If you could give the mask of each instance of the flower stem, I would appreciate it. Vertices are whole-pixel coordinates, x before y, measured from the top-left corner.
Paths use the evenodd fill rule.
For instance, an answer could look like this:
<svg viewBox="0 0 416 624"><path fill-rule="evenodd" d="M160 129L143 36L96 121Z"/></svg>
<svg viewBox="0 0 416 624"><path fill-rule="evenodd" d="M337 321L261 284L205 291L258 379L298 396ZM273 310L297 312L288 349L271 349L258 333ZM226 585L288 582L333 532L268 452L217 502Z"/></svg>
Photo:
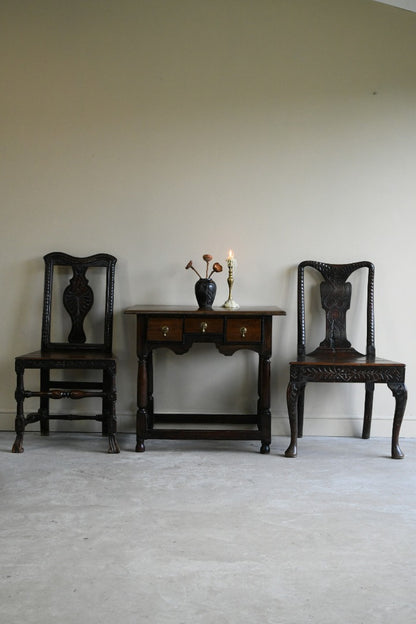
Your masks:
<svg viewBox="0 0 416 624"><path fill-rule="evenodd" d="M188 267L190 268L197 274L200 279L202 279L202 277L196 269L192 266Z"/></svg>

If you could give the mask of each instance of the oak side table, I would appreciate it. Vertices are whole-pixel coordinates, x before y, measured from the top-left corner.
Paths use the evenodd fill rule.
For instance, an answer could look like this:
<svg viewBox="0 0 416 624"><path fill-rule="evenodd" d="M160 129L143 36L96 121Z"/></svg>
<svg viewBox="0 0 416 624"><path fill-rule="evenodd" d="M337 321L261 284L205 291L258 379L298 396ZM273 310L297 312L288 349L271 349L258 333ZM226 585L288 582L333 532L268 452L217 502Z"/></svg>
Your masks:
<svg viewBox="0 0 416 624"><path fill-rule="evenodd" d="M271 435L270 388L270 368L273 316L284 316L286 312L277 307L244 307L234 310L219 307L208 310L199 310L192 306L137 305L126 309L125 314L136 316L137 332L136 346L138 362L136 434L137 438L136 452L145 452L145 439L210 439L261 440L260 453L270 453ZM158 414L154 412L152 352L156 349L164 347L179 355L188 352L194 343L214 343L220 353L229 356L242 349L248 349L259 354L257 414L252 414ZM167 423L198 424L234 424L233 429L173 428L162 427ZM253 429L236 429L235 425L254 425Z"/></svg>

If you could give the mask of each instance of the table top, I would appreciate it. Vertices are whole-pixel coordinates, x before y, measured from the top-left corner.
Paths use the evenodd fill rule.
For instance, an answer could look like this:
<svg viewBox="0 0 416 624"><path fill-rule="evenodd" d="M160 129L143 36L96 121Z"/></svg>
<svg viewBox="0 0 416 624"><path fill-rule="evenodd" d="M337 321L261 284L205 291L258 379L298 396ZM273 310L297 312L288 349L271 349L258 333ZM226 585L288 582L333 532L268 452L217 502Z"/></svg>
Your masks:
<svg viewBox="0 0 416 624"><path fill-rule="evenodd" d="M124 314L142 315L147 314L158 315L175 314L185 316L194 315L207 316L222 316L226 315L247 316L283 316L287 313L278 307L274 306L243 306L236 309L232 309L221 307L214 307L211 309L199 309L194 306L157 305L136 305L126 309Z"/></svg>

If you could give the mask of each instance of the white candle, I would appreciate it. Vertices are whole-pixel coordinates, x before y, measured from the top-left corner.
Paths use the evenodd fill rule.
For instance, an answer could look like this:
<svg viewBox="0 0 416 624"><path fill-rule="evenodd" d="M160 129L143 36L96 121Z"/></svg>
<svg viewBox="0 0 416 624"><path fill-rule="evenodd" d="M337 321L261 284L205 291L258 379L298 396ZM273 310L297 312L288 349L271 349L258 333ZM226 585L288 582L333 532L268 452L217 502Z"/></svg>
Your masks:
<svg viewBox="0 0 416 624"><path fill-rule="evenodd" d="M227 259L227 263L229 268L235 269L237 265L236 259L235 259L233 250L231 249L230 248L229 253Z"/></svg>

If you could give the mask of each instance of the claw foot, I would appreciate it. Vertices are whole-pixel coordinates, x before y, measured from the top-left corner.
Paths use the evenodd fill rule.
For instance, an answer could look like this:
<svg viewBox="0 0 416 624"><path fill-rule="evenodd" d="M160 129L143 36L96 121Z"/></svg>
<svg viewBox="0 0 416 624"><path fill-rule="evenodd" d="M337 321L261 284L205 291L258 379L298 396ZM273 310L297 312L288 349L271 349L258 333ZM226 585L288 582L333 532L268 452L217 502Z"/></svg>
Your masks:
<svg viewBox="0 0 416 624"><path fill-rule="evenodd" d="M108 441L109 439L109 444L108 453L111 454L115 454L120 453L120 449L118 443L114 434L109 436Z"/></svg>

